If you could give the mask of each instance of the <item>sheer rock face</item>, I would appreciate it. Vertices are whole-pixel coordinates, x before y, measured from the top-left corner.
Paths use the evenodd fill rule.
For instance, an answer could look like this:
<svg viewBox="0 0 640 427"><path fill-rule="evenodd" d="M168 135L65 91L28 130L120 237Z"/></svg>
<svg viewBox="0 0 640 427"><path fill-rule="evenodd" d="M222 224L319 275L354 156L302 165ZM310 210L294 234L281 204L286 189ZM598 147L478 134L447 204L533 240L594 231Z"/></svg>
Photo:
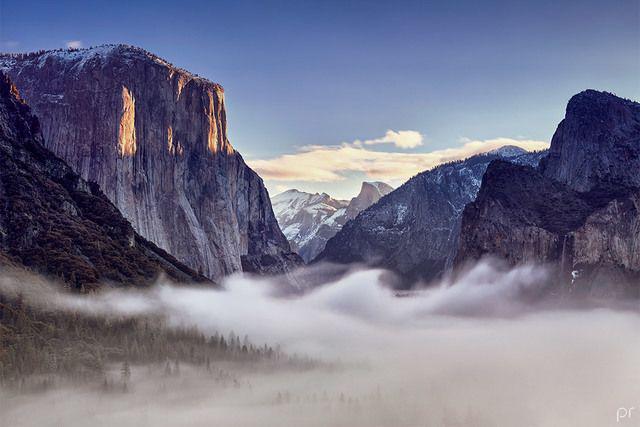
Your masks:
<svg viewBox="0 0 640 427"><path fill-rule="evenodd" d="M0 265L25 266L39 272L59 278L76 287L96 285L105 282L130 285L149 285L163 272L176 281L201 282L206 279L138 235L127 221L94 183L89 183L81 178L64 162L44 147L39 124L6 75L0 72Z"/></svg>
<svg viewBox="0 0 640 427"><path fill-rule="evenodd" d="M451 266L457 245L462 211L466 204L474 200L479 189L484 172L491 161L504 156L512 161L528 164L536 164L545 153L527 153L523 150L503 151L475 156L463 161L443 165L417 175L367 209L361 212L354 220L347 222L338 234L327 242L325 249L315 260L339 263L363 263L370 266L387 268L401 275L403 287L409 286L418 280L429 282L441 276Z"/></svg>
<svg viewBox="0 0 640 427"><path fill-rule="evenodd" d="M567 106L565 119L561 121L552 139L548 157L541 164L541 170L546 176L561 182L578 191L587 191L604 182L608 182L633 187L640 187L640 176L637 172L640 168L640 104L614 96L610 93L587 90L572 97Z"/></svg>
<svg viewBox="0 0 640 427"><path fill-rule="evenodd" d="M476 201L468 205L464 211L460 245L456 260L458 264L490 255L507 260L509 264L536 262L551 264L559 283L569 284L569 289L601 295L622 294L639 296L637 281L640 275L640 186L638 182L636 153L640 153L640 130L638 123L640 105L605 93L586 91L572 98L565 117L553 138L549 157L542 160L538 169L515 166L504 162L493 162L488 168Z"/></svg>
<svg viewBox="0 0 640 427"><path fill-rule="evenodd" d="M383 182L363 182L359 194L350 201L345 212L347 221L353 219L362 211L368 208L379 201L384 196L393 191L394 188Z"/></svg>
<svg viewBox="0 0 640 427"><path fill-rule="evenodd" d="M376 203L379 199L393 190L391 186L381 182L363 182L360 193L349 201L334 199L326 193L318 194L307 193L293 189L274 196L272 200L275 213L282 230L296 252L307 262L311 261L324 249L326 242L336 234L344 225L348 221L355 218L361 211Z"/></svg>
<svg viewBox="0 0 640 427"><path fill-rule="evenodd" d="M223 87L184 71L141 49L119 45L111 45L72 51L55 51L0 57L0 66L10 74L26 100L40 118L46 146L70 164L83 178L96 182L140 234L208 277L216 279L242 269L254 272L282 272L300 263L299 257L293 254L275 219L267 192L260 177L248 167L227 139Z"/></svg>

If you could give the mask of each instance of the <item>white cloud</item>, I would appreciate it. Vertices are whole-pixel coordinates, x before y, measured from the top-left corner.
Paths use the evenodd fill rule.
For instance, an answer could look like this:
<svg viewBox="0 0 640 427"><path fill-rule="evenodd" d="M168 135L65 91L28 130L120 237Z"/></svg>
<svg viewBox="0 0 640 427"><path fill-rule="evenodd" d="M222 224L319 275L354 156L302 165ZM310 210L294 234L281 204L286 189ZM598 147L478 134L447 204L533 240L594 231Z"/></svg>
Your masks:
<svg viewBox="0 0 640 427"><path fill-rule="evenodd" d="M356 172L363 173L369 178L386 181L403 181L418 173L432 168L440 164L469 157L473 155L490 151L506 145L513 145L528 150L539 150L548 148L548 142L524 139L500 138L485 140L474 140L463 138L461 146L424 153L388 152L373 151L360 141L330 146L309 146L301 148L298 152L269 159L248 160L249 165L266 180L283 181L332 182L346 180L346 174Z"/></svg>
<svg viewBox="0 0 640 427"><path fill-rule="evenodd" d="M392 144L399 148L404 149L416 148L417 147L423 145L423 135L416 131L410 130L399 131L387 130L385 136L375 139L363 141L357 141L353 143L356 145L361 145Z"/></svg>
<svg viewBox="0 0 640 427"><path fill-rule="evenodd" d="M66 47L72 49L78 49L83 47L83 42L79 40L71 40L66 42Z"/></svg>

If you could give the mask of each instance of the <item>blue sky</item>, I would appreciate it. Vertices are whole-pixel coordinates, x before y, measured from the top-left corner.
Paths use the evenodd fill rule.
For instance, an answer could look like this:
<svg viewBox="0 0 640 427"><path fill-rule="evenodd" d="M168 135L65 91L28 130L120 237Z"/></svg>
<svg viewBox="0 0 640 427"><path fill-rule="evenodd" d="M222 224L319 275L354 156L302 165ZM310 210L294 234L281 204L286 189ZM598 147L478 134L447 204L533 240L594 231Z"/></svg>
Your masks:
<svg viewBox="0 0 640 427"><path fill-rule="evenodd" d="M303 146L329 146L336 156L346 155L337 144L381 140L388 130L410 130L422 135L421 145L401 148L391 142L361 145L367 150L379 153L422 154L461 146L469 140L482 141L504 138L549 141L570 96L586 88L612 91L627 98L640 99L640 6L638 1L472 1L412 2L338 1L181 2L145 1L0 1L0 46L3 51L25 51L61 47L73 40L85 46L120 42L141 46L182 67L222 84L226 91L230 140L249 162L272 160L270 167L276 167L284 154L296 155ZM328 181L294 176L284 181L265 176L272 192L291 186L313 191L324 190L343 198L354 194L362 179L384 179L396 185L406 176L376 175L358 165L347 165ZM364 162L376 162L380 155L365 156Z"/></svg>

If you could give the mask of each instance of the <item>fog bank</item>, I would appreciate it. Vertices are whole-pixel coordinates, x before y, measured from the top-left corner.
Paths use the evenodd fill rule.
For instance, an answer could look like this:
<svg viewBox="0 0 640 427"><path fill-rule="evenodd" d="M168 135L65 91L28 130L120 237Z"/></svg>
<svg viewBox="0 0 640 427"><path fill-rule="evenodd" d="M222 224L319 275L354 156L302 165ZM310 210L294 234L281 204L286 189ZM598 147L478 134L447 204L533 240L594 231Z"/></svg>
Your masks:
<svg viewBox="0 0 640 427"><path fill-rule="evenodd" d="M550 309L529 305L521 296L535 290L546 274L542 268L528 266L505 271L483 262L452 283L400 297L380 284L380 270L355 271L339 280L302 295L278 296L276 279L269 280L235 276L226 280L224 291L161 284L146 291L113 290L94 296L67 295L41 282L36 293L25 297L35 303L45 295L48 307L104 315L164 315L172 325L195 325L206 333L233 331L258 343L280 344L285 352L298 352L326 361L340 360L338 367L321 367L310 370L257 371L231 364L220 366L236 375L240 382L231 386L186 365L178 378L166 378L157 367L133 366L129 392L105 394L90 386L67 387L35 395L3 394L0 404L0 425L11 419L11 425L119 426L160 425L308 426L529 425L566 425L599 426L616 424L616 410L640 404L640 344L638 333L640 317L637 310L617 310L612 308ZM15 281L3 277L0 287L4 293L15 292Z"/></svg>

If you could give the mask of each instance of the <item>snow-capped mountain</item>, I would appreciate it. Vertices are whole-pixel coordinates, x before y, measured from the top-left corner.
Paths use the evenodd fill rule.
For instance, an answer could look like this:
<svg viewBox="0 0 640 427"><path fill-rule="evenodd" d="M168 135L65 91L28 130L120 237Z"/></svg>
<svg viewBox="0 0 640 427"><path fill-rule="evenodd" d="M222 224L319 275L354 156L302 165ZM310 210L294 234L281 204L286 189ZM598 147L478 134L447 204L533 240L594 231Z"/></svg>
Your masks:
<svg viewBox="0 0 640 427"><path fill-rule="evenodd" d="M325 193L308 193L294 189L288 190L273 197L272 201L273 209L281 229L295 251L307 262L311 260L324 249L326 242L338 232L348 220L353 219L363 210L377 202L380 198L393 190L391 186L381 182L363 182L360 193L349 201L336 199Z"/></svg>

